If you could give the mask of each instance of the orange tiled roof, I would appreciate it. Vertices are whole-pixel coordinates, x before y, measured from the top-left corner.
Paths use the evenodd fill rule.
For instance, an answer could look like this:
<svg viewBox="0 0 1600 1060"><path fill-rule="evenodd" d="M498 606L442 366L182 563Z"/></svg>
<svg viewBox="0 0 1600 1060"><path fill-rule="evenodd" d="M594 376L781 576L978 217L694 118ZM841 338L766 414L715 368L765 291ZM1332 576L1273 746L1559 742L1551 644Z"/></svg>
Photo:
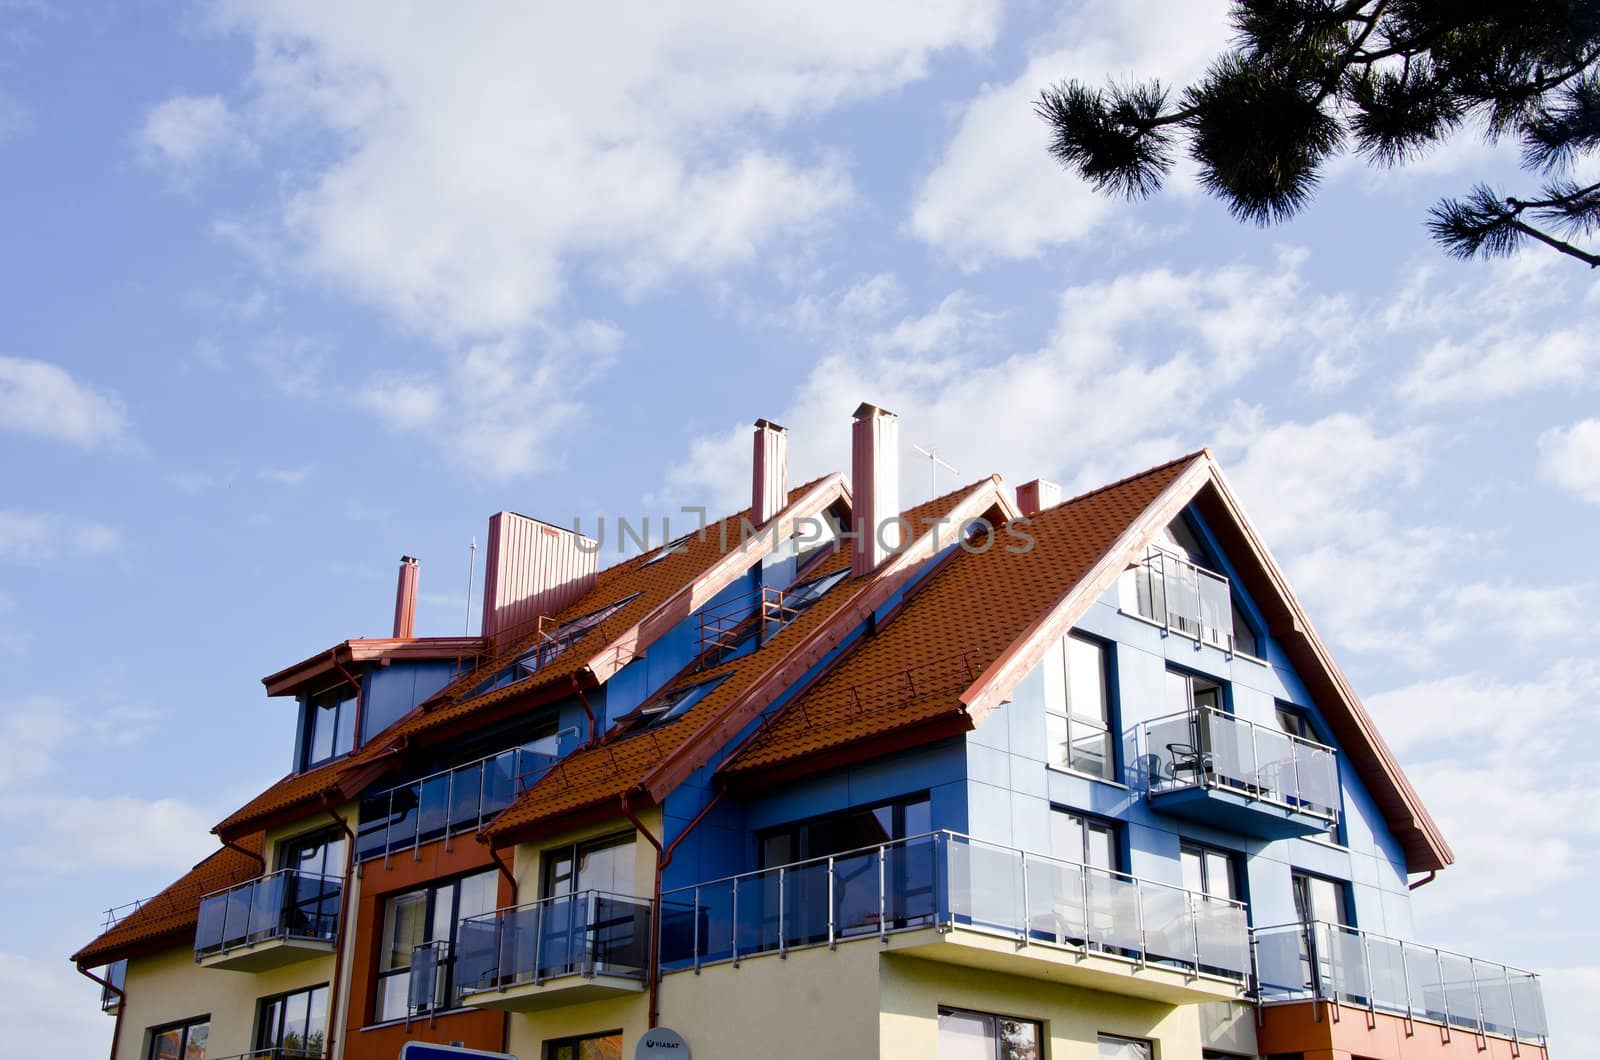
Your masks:
<svg viewBox="0 0 1600 1060"><path fill-rule="evenodd" d="M555 617L556 624L567 623L633 595L626 605L575 640L562 654L530 677L474 697L471 690L540 642L542 634L533 628L509 648L465 674L371 740L356 753L303 774L286 776L218 824L213 831L226 837L247 830L275 814L313 803L325 795L338 802L360 794L351 787L401 739L410 739L528 693L571 681L601 650L703 574L739 544L742 525L751 513L747 508L682 539L680 549L651 564L666 544L598 572L595 587ZM789 491L791 505L826 480L825 475Z"/></svg>
<svg viewBox="0 0 1600 1060"><path fill-rule="evenodd" d="M603 804L637 788L664 761L711 722L735 705L792 650L870 589L873 578L845 580L752 653L703 670L688 669L666 684L658 695L722 677L727 679L679 718L655 728L632 732L572 755L528 790L487 828L489 835L502 837L532 825ZM915 532L948 515L960 501L994 480L986 479L901 513ZM849 568L850 550L840 549L821 566L819 574ZM707 758L720 748L707 746L702 751Z"/></svg>
<svg viewBox="0 0 1600 1060"><path fill-rule="evenodd" d="M260 861L234 849L225 846L213 853L172 884L75 953L71 960L85 967L94 967L114 962L132 954L167 944L177 946L192 932L197 922L199 901L203 895L255 878L260 872ZM263 848L264 833L257 833L240 841L239 845L259 856Z"/></svg>
<svg viewBox="0 0 1600 1060"><path fill-rule="evenodd" d="M810 689L787 706L720 769L725 774L749 774L946 717L957 721L964 710L959 696L1031 625L1079 581L1136 519L1200 454L1192 454L1067 501L1032 517L1027 528L1036 541L1031 551L1009 554L1004 531L987 552L958 552L907 600L902 610Z"/></svg>

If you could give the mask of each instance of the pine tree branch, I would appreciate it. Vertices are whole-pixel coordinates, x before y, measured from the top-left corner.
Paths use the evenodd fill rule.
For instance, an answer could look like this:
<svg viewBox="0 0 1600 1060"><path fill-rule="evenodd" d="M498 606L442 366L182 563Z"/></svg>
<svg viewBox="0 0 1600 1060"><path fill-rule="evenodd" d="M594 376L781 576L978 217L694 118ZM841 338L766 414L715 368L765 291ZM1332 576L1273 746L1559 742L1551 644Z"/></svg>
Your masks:
<svg viewBox="0 0 1600 1060"><path fill-rule="evenodd" d="M1559 239L1529 225L1519 219L1512 219L1510 223L1510 227L1556 250L1586 263L1592 268L1600 267L1600 254L1589 253L1565 241Z"/></svg>

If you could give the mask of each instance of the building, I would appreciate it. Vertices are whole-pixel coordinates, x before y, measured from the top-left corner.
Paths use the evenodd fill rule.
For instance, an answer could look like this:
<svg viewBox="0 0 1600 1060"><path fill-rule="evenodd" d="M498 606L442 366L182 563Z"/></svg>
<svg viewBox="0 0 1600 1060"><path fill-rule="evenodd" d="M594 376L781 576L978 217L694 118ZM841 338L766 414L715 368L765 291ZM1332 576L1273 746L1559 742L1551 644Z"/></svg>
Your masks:
<svg viewBox="0 0 1600 1060"><path fill-rule="evenodd" d="M415 560L402 559L392 638L347 640L264 679L267 693L296 704L292 772L215 827L220 849L159 895L118 912L72 959L100 982L117 1024L113 1060L302 1055L393 1060L407 1041L454 1042L534 1060L629 1057L653 1027L677 1032L695 1057L1216 1058L1545 1058L1545 1018L1535 975L1412 939L1409 891L1451 864L1451 852L1205 451L1065 501L1044 481L1011 491L995 476L900 512L895 417L863 404L852 423L852 471L789 488L785 430L757 421L750 509L600 571L592 541L511 512L491 518L480 637L414 637Z"/></svg>

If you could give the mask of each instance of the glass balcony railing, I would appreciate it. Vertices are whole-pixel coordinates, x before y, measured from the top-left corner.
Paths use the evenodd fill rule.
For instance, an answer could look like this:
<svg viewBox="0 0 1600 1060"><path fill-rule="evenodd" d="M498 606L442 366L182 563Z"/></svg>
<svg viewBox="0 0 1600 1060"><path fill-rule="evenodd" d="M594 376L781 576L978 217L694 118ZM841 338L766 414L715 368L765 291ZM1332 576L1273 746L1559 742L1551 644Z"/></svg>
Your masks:
<svg viewBox="0 0 1600 1060"><path fill-rule="evenodd" d="M1253 933L1260 1003L1325 1000L1504 1038L1543 1042L1549 1033L1538 975L1497 963L1338 925L1319 922L1258 928Z"/></svg>
<svg viewBox="0 0 1600 1060"><path fill-rule="evenodd" d="M1139 615L1185 637L1210 644L1230 652L1236 649L1232 601L1228 579L1178 556L1152 548L1144 561L1136 568L1135 585L1136 607Z"/></svg>
<svg viewBox="0 0 1600 1060"><path fill-rule="evenodd" d="M544 738L531 745L514 748L362 798L356 848L358 859L365 860L402 850L411 850L427 842L464 831L474 831L512 804L518 794L555 766L554 738Z"/></svg>
<svg viewBox="0 0 1600 1060"><path fill-rule="evenodd" d="M196 960L269 940L302 939L332 941L338 926L342 879L286 869L203 897L199 904L195 943Z"/></svg>
<svg viewBox="0 0 1600 1060"><path fill-rule="evenodd" d="M1337 820L1341 800L1336 751L1331 747L1209 708L1200 708L1147 721L1143 726L1144 772L1150 794L1189 788L1219 789L1331 822Z"/></svg>
<svg viewBox="0 0 1600 1060"><path fill-rule="evenodd" d="M578 975L589 977L599 975L644 980L649 957L650 900L592 890L554 897L461 921L455 949L455 984L460 995Z"/></svg>
<svg viewBox="0 0 1600 1060"><path fill-rule="evenodd" d="M1175 968L1243 983L1251 970L1245 906L1154 882L977 840L952 832L937 832L846 853L777 867L667 892L662 895L661 946L663 965L685 967L861 938L927 927L960 928L1034 944Z"/></svg>

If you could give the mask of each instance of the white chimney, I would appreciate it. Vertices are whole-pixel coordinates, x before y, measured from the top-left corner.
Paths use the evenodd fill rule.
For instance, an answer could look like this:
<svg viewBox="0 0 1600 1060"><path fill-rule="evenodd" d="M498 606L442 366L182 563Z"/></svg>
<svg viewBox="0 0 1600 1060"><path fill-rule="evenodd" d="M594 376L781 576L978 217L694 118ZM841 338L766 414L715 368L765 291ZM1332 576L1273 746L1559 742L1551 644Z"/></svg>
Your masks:
<svg viewBox="0 0 1600 1060"><path fill-rule="evenodd" d="M1042 479L1036 479L1016 487L1017 505L1023 517L1031 517L1060 503L1061 491L1059 484Z"/></svg>
<svg viewBox="0 0 1600 1060"><path fill-rule="evenodd" d="M397 639L412 639L415 635L415 617L419 580L419 563L414 557L403 556L400 561L393 628L393 637Z"/></svg>
<svg viewBox="0 0 1600 1060"><path fill-rule="evenodd" d="M899 516L899 445L897 416L864 402L855 412L852 427L852 485L854 546L852 558L852 575L859 576L872 573L901 546Z"/></svg>
<svg viewBox="0 0 1600 1060"><path fill-rule="evenodd" d="M539 617L552 618L595 586L600 543L572 531L514 513L500 512L490 517L487 544L483 604L482 635L490 641L491 652L500 650L502 639L520 640L537 632Z"/></svg>
<svg viewBox="0 0 1600 1060"><path fill-rule="evenodd" d="M764 525L787 504L788 487L787 474L787 431L781 426L764 418L756 420L753 438L753 478L751 523L756 526Z"/></svg>

